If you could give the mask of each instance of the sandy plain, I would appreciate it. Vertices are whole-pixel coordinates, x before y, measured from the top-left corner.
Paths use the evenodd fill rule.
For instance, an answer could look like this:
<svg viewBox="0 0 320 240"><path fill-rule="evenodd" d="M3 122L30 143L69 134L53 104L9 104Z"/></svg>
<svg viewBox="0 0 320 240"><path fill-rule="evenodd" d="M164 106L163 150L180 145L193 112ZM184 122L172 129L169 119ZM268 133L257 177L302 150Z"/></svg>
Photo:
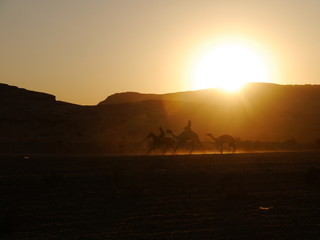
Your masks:
<svg viewBox="0 0 320 240"><path fill-rule="evenodd" d="M0 239L7 239L182 239L320 239L320 152L287 152L285 153L257 153L225 154L150 156L88 156L20 155L0 157Z"/></svg>

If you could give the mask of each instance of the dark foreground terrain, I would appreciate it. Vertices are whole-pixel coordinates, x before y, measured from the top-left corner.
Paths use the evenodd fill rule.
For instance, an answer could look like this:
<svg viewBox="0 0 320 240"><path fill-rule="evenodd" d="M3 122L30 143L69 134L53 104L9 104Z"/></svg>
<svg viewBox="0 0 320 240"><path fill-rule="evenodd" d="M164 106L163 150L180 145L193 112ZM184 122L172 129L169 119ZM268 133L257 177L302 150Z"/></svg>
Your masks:
<svg viewBox="0 0 320 240"><path fill-rule="evenodd" d="M0 239L169 239L320 239L320 153L256 153L252 154L224 155L158 156L103 157L19 156L2 156L0 162Z"/></svg>

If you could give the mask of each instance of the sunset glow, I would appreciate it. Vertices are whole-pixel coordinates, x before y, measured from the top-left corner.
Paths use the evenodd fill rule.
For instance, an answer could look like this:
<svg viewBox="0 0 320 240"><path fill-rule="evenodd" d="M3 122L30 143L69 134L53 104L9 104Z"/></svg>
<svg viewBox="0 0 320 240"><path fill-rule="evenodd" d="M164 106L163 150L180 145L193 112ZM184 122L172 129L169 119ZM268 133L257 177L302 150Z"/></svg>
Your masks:
<svg viewBox="0 0 320 240"><path fill-rule="evenodd" d="M225 44L214 47L203 54L196 63L193 75L195 89L220 88L229 91L235 91L241 88L245 84L249 82L268 82L268 71L265 63L261 57L253 50L247 46L235 43L228 44Z"/></svg>
<svg viewBox="0 0 320 240"><path fill-rule="evenodd" d="M1 34L0 53L0 78L2 83L52 94L59 100L84 105L95 105L114 93L133 91L133 92L161 94L217 87L234 91L247 82L270 82L280 84L320 84L319 54L320 50L320 29L318 25L320 8L320 1L312 0L280 1L233 0L227 1L210 1L206 0L192 1L179 0L169 1L131 0L115 1L95 1L79 0L75 1L11 0L0 0L0 30Z"/></svg>

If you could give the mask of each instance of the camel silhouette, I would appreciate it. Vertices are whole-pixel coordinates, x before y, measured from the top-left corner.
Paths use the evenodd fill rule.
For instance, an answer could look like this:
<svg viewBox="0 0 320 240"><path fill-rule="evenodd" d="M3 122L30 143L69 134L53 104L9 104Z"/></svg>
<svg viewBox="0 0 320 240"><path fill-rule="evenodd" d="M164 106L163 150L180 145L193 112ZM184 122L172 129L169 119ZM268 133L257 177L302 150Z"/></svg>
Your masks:
<svg viewBox="0 0 320 240"><path fill-rule="evenodd" d="M165 133L161 127L160 130L160 135L158 136L152 132L151 132L148 134L146 139L152 139L152 143L149 146L149 148L147 154L149 154L153 151L159 150L163 153L161 154L166 154L166 153L169 149L173 149L174 147L175 142L174 139L165 136Z"/></svg>
<svg viewBox="0 0 320 240"><path fill-rule="evenodd" d="M236 148L235 139L230 135L222 135L217 138L216 138L210 133L208 133L207 136L211 137L215 142L217 146L221 153L222 155L223 153L223 146L224 144L228 144L231 148L232 146L232 153L235 154Z"/></svg>
<svg viewBox="0 0 320 240"><path fill-rule="evenodd" d="M174 134L172 130L171 129L167 130L167 134L168 132L172 137L178 141L178 142L173 152L173 155L177 150L177 149L182 147L186 147L188 143L191 143L191 146L189 154L191 154L196 146L197 145L201 146L203 149L203 146L199 139L199 138L198 134L191 130L191 122L189 119L188 125L185 127L183 132L179 135Z"/></svg>

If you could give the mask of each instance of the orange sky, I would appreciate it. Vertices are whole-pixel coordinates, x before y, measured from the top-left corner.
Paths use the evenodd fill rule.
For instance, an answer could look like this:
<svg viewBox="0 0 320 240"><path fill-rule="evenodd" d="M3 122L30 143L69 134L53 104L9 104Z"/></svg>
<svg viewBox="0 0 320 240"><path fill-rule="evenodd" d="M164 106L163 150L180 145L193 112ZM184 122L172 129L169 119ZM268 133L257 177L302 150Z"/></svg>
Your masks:
<svg viewBox="0 0 320 240"><path fill-rule="evenodd" d="M266 1L246 0L161 0L122 0L116 1L94 0L89 1L85 0L0 0L0 30L1 34L0 49L0 82L33 90L55 94L58 100L87 105L96 104L115 92L132 91L155 93L162 93L192 90L192 85L189 74L193 58L201 47L218 39L229 38L242 38L265 51L274 65L274 69L269 81L284 84L320 84L320 70L318 63L320 52L320 30L319 25L320 0L270 0Z"/></svg>

